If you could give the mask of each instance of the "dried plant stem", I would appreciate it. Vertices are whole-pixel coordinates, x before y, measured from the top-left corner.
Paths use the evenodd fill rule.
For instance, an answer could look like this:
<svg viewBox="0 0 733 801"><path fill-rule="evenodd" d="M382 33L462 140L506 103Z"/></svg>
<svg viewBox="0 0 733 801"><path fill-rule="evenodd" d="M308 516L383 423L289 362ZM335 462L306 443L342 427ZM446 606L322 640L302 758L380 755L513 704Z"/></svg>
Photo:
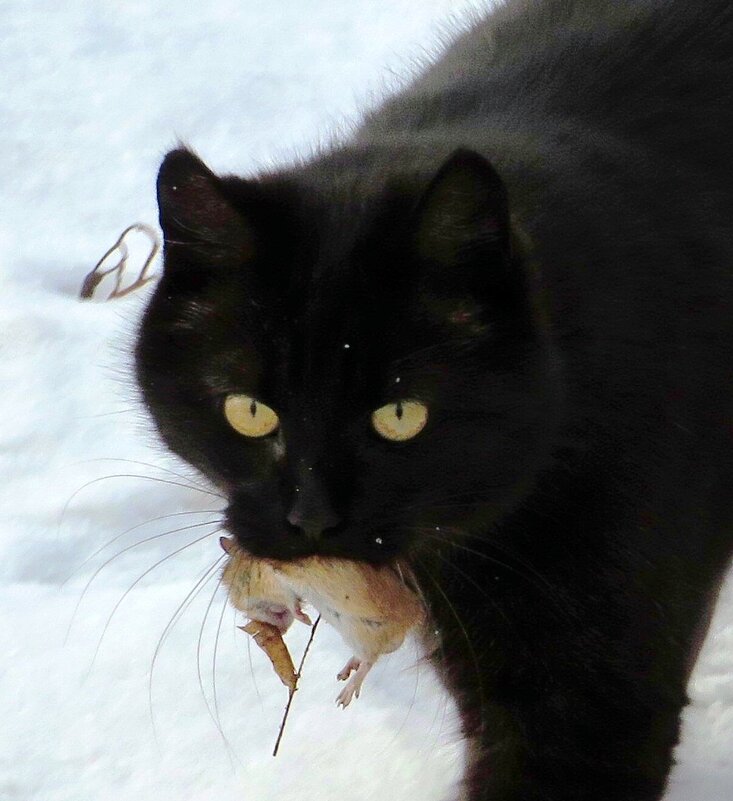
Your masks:
<svg viewBox="0 0 733 801"><path fill-rule="evenodd" d="M291 706L297 687L297 683L300 679L305 660L314 638L316 630L322 617L319 615L312 626L310 636L301 659L296 676L296 687L289 692L289 696L273 752L273 757L277 756L278 751Z"/></svg>
<svg viewBox="0 0 733 801"><path fill-rule="evenodd" d="M107 300L123 297L148 283L154 276L148 276L149 269L160 249L160 243L157 234L152 227L143 223L136 223L127 227L120 235L115 243L107 250L84 280L80 292L80 299L89 299L93 297L98 286L106 276L115 273L115 284ZM151 245L149 253L135 281L125 288L121 288L129 254L124 238L133 230L144 234L149 238ZM119 253L119 259L113 266L103 270L102 266L116 249Z"/></svg>

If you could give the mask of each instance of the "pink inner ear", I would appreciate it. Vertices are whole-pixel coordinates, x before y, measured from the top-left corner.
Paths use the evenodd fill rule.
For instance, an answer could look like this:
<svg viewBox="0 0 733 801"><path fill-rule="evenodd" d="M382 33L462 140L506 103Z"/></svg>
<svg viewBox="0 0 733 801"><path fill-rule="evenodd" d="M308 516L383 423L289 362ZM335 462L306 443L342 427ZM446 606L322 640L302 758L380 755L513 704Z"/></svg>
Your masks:
<svg viewBox="0 0 733 801"><path fill-rule="evenodd" d="M473 312L468 310L462 309L456 311L449 315L449 321L456 324L464 324L472 321L473 317Z"/></svg>
<svg viewBox="0 0 733 801"><path fill-rule="evenodd" d="M483 334L487 329L486 324L481 321L481 309L475 304L469 301L462 302L454 300L442 314L443 321L451 326L455 326L458 332L473 336Z"/></svg>

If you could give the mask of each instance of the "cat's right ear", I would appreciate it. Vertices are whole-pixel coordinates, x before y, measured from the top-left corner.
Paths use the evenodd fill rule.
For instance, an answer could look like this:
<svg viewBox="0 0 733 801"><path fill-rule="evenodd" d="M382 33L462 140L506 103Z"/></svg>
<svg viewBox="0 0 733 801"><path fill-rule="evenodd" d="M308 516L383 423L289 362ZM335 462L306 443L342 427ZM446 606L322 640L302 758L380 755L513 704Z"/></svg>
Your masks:
<svg viewBox="0 0 733 801"><path fill-rule="evenodd" d="M196 156L187 149L177 149L167 154L158 173L157 192L160 225L163 231L166 253L189 260L214 264L235 261L239 262L251 258L254 245L253 233L246 220L233 204L225 183Z"/></svg>
<svg viewBox="0 0 733 801"><path fill-rule="evenodd" d="M483 252L497 259L505 258L509 249L509 218L507 194L503 182L490 163L476 152L459 148L444 163L427 188L420 203L418 214L417 244L421 257L428 262L438 264L442 269L456 270L460 265L470 261L475 253Z"/></svg>
<svg viewBox="0 0 733 801"><path fill-rule="evenodd" d="M444 162L426 188L416 209L415 247L421 266L418 288L423 309L432 318L452 326L457 321L466 320L465 330L482 331L483 321L494 319L498 310L511 313L524 299L523 275L512 260L508 194L502 180L490 162L474 151L459 148Z"/></svg>

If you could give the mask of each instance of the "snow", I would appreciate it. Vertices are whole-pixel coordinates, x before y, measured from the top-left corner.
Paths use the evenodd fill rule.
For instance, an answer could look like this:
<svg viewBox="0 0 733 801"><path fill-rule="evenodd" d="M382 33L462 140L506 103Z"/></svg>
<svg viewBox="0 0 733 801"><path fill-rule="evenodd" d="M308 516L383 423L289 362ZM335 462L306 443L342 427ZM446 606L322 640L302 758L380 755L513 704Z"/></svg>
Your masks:
<svg viewBox="0 0 733 801"><path fill-rule="evenodd" d="M245 173L291 159L332 136L439 40L452 13L460 17L470 5L449 0L263 3L222 0L186 5L168 0L91 1L0 3L2 90L0 94L0 417L0 718L0 799L27 801L130 801L153 797L160 801L418 798L436 801L449 798L464 759L453 705L411 644L380 662L367 680L362 698L344 711L335 708L336 672L348 655L337 634L322 626L312 649L277 760L270 756L285 701L285 692L260 653L250 648L218 586L218 523L223 503L186 467L167 455L155 439L132 385L129 352L148 289L111 303L79 302L75 296L85 274L130 222L156 223L153 182L161 156L181 139L193 146L215 170ZM691 685L691 699L668 801L722 801L733 794L733 586L727 586ZM308 631L301 626L288 637L296 657L304 647Z"/></svg>

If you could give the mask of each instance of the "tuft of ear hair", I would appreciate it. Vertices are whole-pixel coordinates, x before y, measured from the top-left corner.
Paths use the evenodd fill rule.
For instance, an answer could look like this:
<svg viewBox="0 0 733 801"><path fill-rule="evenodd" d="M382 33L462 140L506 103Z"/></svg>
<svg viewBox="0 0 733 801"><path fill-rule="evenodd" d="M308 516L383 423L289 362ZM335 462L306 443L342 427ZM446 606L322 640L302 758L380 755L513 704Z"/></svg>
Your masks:
<svg viewBox="0 0 733 801"><path fill-rule="evenodd" d="M217 176L192 152L181 147L168 153L159 170L157 186L160 225L163 231L166 254L171 252L214 263L227 259L249 259L253 250L253 236L249 225L233 204L224 182Z"/></svg>

